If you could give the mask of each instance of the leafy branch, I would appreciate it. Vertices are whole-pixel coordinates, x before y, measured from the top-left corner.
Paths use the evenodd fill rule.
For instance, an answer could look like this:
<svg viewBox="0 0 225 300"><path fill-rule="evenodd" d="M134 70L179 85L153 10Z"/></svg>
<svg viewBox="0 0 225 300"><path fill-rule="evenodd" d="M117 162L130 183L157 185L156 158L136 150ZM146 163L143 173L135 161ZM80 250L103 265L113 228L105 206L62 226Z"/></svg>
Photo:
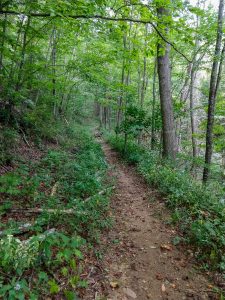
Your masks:
<svg viewBox="0 0 225 300"><path fill-rule="evenodd" d="M118 18L106 16L96 15L86 15L80 14L82 15L72 15L66 16L73 19L98 19L110 21L114 21L119 22L119 21L124 22L128 22L144 24L150 24L163 41L170 45L172 48L190 63L192 62L189 58L176 47L174 43L170 41L164 36L153 22L149 20L143 20L130 18L128 17ZM0 11L0 14L22 15L25 15L35 17L52 17L52 13L32 13L18 12L11 10L7 10L9 11ZM63 15L54 15L54 17L63 17Z"/></svg>

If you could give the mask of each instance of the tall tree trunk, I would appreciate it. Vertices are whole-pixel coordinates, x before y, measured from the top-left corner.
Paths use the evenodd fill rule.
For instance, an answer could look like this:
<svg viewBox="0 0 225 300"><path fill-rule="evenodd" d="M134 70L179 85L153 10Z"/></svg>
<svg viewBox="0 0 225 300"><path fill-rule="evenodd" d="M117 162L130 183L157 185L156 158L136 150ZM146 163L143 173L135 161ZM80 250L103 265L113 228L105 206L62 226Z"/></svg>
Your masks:
<svg viewBox="0 0 225 300"><path fill-rule="evenodd" d="M121 88L120 95L118 101L117 117L116 124L117 129L120 125L122 116L122 109L124 93L124 89L125 73L125 64L126 66L125 58L123 58L122 72L121 77ZM126 50L126 42L127 38L126 34L124 34L123 39L123 48L125 52Z"/></svg>
<svg viewBox="0 0 225 300"><path fill-rule="evenodd" d="M28 17L26 27L23 33L23 24L25 20L25 16L22 16L19 24L19 28L17 34L16 42L13 49L14 51L14 55L12 61L11 59L11 64L10 69L8 75L8 81L11 86L12 84L16 92L20 90L20 83L22 76L23 68L25 60L25 53L26 49L27 35L30 23L30 17ZM12 97L8 97L7 96L8 104L7 103L9 115L8 113L8 121L6 122L10 122L13 118L14 100L14 98ZM17 49L20 44L20 39L22 40L22 44L21 47L22 47L20 59L18 63L17 62L16 57Z"/></svg>
<svg viewBox="0 0 225 300"><path fill-rule="evenodd" d="M27 23L23 36L22 47L21 54L21 58L19 63L18 74L15 90L18 91L20 90L21 86L21 82L23 70L23 68L25 60L26 45L27 41L27 34L29 29L30 23L30 17L28 17L27 22Z"/></svg>
<svg viewBox="0 0 225 300"><path fill-rule="evenodd" d="M55 27L53 28L52 37L52 51L51 55L52 67L52 93L54 104L53 112L55 119L57 116L57 111L56 94L56 54L57 44L56 35L57 35Z"/></svg>
<svg viewBox="0 0 225 300"><path fill-rule="evenodd" d="M108 107L104 106L104 124L105 130L107 127L107 108Z"/></svg>
<svg viewBox="0 0 225 300"><path fill-rule="evenodd" d="M108 124L109 132L111 129L111 108L112 107L108 106L107 111Z"/></svg>
<svg viewBox="0 0 225 300"><path fill-rule="evenodd" d="M196 133L195 119L194 110L194 87L196 71L195 68L195 64L193 63L191 74L190 91L190 114L191 126L191 130L192 148L193 157L194 159L197 155L197 143L195 135Z"/></svg>
<svg viewBox="0 0 225 300"><path fill-rule="evenodd" d="M163 137L163 157L169 157L175 160L177 150L175 129L174 122L173 106L172 102L171 87L171 82L170 61L169 57L170 51L170 45L161 40L158 42L157 51L158 74L159 80L159 85L160 99L162 119ZM157 10L159 21L158 25L161 31L160 24L162 24L165 26L164 18L167 18L169 12L167 8L160 6Z"/></svg>
<svg viewBox="0 0 225 300"><path fill-rule="evenodd" d="M100 129L102 129L103 125L103 120L102 115L103 117L103 108L101 104L99 106L99 120L100 124L98 125L100 125Z"/></svg>
<svg viewBox="0 0 225 300"><path fill-rule="evenodd" d="M143 62L143 73L142 82L141 93L140 102L142 108L143 106L144 100L147 87L148 82L147 81L147 60L146 55L144 55ZM148 27L146 23L145 30L145 38L144 51L146 52L147 41Z"/></svg>
<svg viewBox="0 0 225 300"><path fill-rule="evenodd" d="M12 59L11 58L11 63L9 72L8 77L9 81L11 80L16 73L16 66L14 69L14 65L15 65L17 61L16 57L17 49L20 43L20 41L22 34L23 23L25 18L25 16L22 16L20 20L19 27L17 32L17 36L16 40L13 45L13 54L14 52Z"/></svg>
<svg viewBox="0 0 225 300"><path fill-rule="evenodd" d="M222 64L221 57L222 55L221 50L223 30L223 18L224 4L224 0L220 0L218 12L218 21L217 38L216 43L213 63L211 73L208 106L207 129L206 132L206 141L205 160L205 164L203 172L203 182L207 182L209 175L209 171L212 158L213 146L213 133L214 117L216 97L219 85L220 77L219 73L222 69Z"/></svg>
<svg viewBox="0 0 225 300"><path fill-rule="evenodd" d="M152 111L151 134L151 149L153 150L155 146L156 141L155 122L155 113L156 95L156 85L157 67L157 59L155 59L154 68L153 80L152 93Z"/></svg>
<svg viewBox="0 0 225 300"><path fill-rule="evenodd" d="M182 105L187 102L185 101L187 100L190 93L190 83L189 85L191 72L192 67L192 63L189 63L187 67L187 70L183 86L182 87L180 93L180 104ZM178 151L181 151L182 149L181 145L182 135L182 128L184 121L181 115L177 120L176 125L177 139L177 143Z"/></svg>
<svg viewBox="0 0 225 300"><path fill-rule="evenodd" d="M147 84L146 79L147 81L146 75L147 61L146 57L144 57L143 62L143 76L142 81L141 94L140 103L142 108L143 106L145 96L146 88L147 88Z"/></svg>
<svg viewBox="0 0 225 300"><path fill-rule="evenodd" d="M140 99L141 85L141 71L140 64L140 60L138 60L138 71L137 69L138 75L138 84L137 89L138 99L138 103L140 103Z"/></svg>
<svg viewBox="0 0 225 300"><path fill-rule="evenodd" d="M0 71L2 71L3 67L3 55L5 40L6 35L7 21L7 14L5 14L4 17L2 31L1 47L0 56Z"/></svg>
<svg viewBox="0 0 225 300"><path fill-rule="evenodd" d="M117 127L119 126L123 116L122 112L122 108L123 104L126 108L126 98L124 102L124 85L128 86L130 78L130 67L129 69L130 63L130 59L127 60L124 56L123 60L122 75L121 82L122 86L121 93L119 101L119 108L117 116ZM126 52L130 53L131 49L131 40L130 42L131 34L132 24L130 21L129 29L128 33L126 32L123 37L123 49L125 53L126 55L127 53ZM126 76L125 72L126 74L126 67L128 67L127 74ZM126 109L127 108L123 109L126 110Z"/></svg>
<svg viewBox="0 0 225 300"><path fill-rule="evenodd" d="M198 66L201 60L201 58L200 57L198 61L197 58L197 54L199 47L200 42L199 41L199 34L196 34L195 41L195 48L193 57L191 65L190 84L190 113L191 129L192 149L193 158L197 157L197 148L196 129L195 109L196 87L195 89L195 87L197 71ZM196 23L196 31L198 30L199 26L199 16L197 16ZM197 4L197 8L200 8L200 0L198 0ZM191 167L194 167L194 163L193 166Z"/></svg>

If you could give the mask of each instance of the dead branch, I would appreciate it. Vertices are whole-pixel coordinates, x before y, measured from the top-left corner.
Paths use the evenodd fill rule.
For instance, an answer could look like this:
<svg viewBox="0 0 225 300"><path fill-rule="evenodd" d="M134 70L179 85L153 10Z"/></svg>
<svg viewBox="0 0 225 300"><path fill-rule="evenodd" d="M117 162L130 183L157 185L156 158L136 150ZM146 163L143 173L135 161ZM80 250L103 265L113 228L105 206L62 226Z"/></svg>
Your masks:
<svg viewBox="0 0 225 300"><path fill-rule="evenodd" d="M59 182L57 182L53 185L52 190L50 195L53 196L55 195L57 188L59 184Z"/></svg>
<svg viewBox="0 0 225 300"><path fill-rule="evenodd" d="M32 208L13 208L9 210L9 212L14 213L32 214L43 213L41 212L54 213L58 213L71 215L72 214L80 214L84 215L87 213L85 212L77 211L75 206L75 208L65 209L58 209ZM92 196L89 197L82 201L86 202L90 201L94 197L97 195L102 195L106 193L107 191L115 189L115 186L111 186L113 187L110 187L97 193L96 195ZM54 189L54 186L56 190L56 183L53 187ZM51 196L53 193L53 188L52 191Z"/></svg>
<svg viewBox="0 0 225 300"><path fill-rule="evenodd" d="M72 214L77 213L79 212L74 209L51 209L33 208L17 208L13 209L9 209L11 210L8 212L15 213L33 214L45 212L50 213L55 213Z"/></svg>
<svg viewBox="0 0 225 300"><path fill-rule="evenodd" d="M24 131L20 128L18 129L21 131L22 135L22 137L24 141L28 147L31 147L27 139Z"/></svg>
<svg viewBox="0 0 225 300"><path fill-rule="evenodd" d="M97 193L96 195L88 197L89 198L84 199L84 202L88 202L89 201L94 197L97 195L104 195L107 191L112 190L116 189L115 188L115 186L111 186L113 187L110 187Z"/></svg>

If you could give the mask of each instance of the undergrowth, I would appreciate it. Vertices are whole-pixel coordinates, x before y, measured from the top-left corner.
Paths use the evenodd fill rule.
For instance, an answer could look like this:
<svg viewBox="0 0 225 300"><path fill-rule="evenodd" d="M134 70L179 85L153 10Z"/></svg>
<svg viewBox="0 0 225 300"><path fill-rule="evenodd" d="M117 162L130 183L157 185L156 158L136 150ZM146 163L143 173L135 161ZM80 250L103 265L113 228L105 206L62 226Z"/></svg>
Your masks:
<svg viewBox="0 0 225 300"><path fill-rule="evenodd" d="M122 137L113 135L109 135L107 138L112 147L121 153L126 161L137 166L138 170L148 183L156 187L160 192L166 196L166 203L172 212L172 222L178 225L182 236L179 240L190 244L193 248L196 256L201 262L204 268L209 268L223 272L225 271L225 210L223 198L224 192L220 185L215 182L208 185L203 185L192 177L189 173L182 170L174 163L162 159L157 153L137 144L131 140L127 142L126 152L124 154L124 142Z"/></svg>
<svg viewBox="0 0 225 300"><path fill-rule="evenodd" d="M57 299L77 299L79 293L88 285L81 275L85 266L84 255L97 242L101 229L110 226L110 220L108 216L108 197L110 193L110 182L106 180L107 166L100 145L96 143L84 127L77 125L63 129L62 143L48 150L40 161L31 162L24 160L16 170L0 177L0 215L1 219L0 228L0 299L47 299L57 297Z"/></svg>

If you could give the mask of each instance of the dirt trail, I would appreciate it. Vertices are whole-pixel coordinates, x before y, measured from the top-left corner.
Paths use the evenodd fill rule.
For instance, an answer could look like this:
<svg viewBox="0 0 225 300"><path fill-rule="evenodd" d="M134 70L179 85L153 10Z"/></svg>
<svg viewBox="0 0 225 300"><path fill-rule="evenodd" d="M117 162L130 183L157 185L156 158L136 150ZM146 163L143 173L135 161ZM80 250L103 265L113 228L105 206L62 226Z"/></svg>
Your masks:
<svg viewBox="0 0 225 300"><path fill-rule="evenodd" d="M193 267L191 262L193 259L191 251L184 254L184 251L176 249L171 243L171 238L177 234L170 226L166 225L166 221L169 217L168 213L163 203L159 198L156 191L150 189L132 167L127 166L120 161L116 152L110 149L109 145L103 145L104 152L110 165L114 166L112 175L116 176L117 180L116 190L111 200L112 213L116 222L106 238L105 236L102 242L105 253L102 263L102 268L105 272L106 291L107 297L105 298L100 297L101 292L95 292L93 299L122 300L136 299L141 300L158 300L162 299L175 300L180 300L185 299L190 300L217 299L216 294L210 291L210 285L206 278L200 274Z"/></svg>

